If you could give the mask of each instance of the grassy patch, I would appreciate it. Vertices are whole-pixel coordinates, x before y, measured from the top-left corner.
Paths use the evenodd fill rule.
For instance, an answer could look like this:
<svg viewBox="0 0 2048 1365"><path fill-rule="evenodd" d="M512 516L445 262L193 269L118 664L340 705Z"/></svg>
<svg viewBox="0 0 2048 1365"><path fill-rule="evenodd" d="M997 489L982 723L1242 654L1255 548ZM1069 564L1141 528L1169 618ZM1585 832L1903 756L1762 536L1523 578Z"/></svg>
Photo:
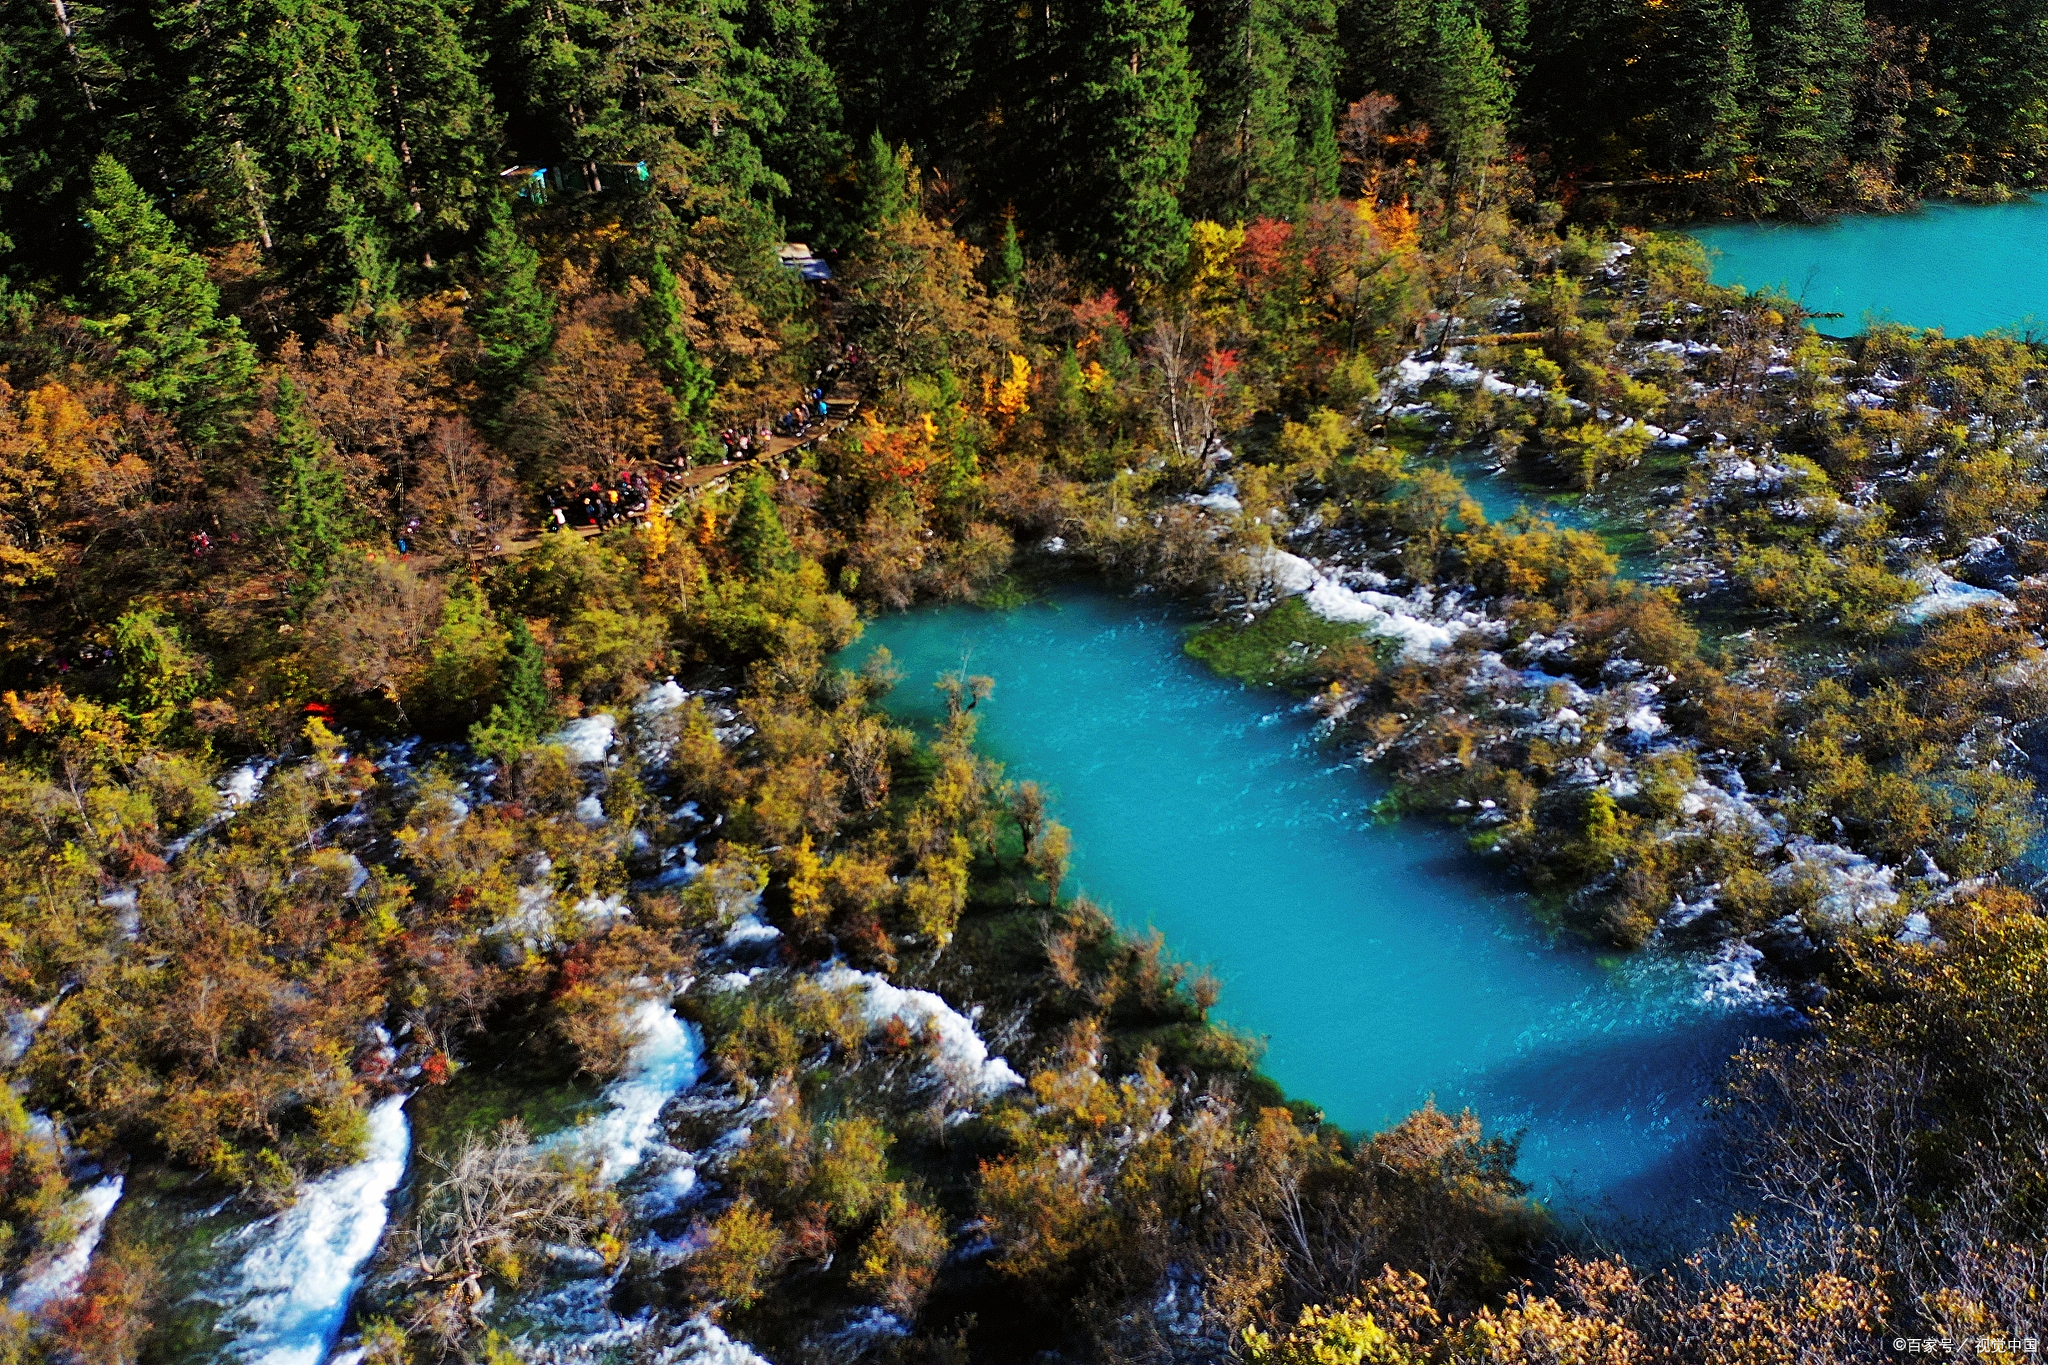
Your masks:
<svg viewBox="0 0 2048 1365"><path fill-rule="evenodd" d="M601 1084L591 1079L542 1078L521 1067L470 1066L463 1069L446 1086L422 1088L409 1105L416 1150L423 1156L451 1157L467 1133L489 1134L505 1121L517 1118L531 1136L540 1137L565 1129L602 1110Z"/></svg>
<svg viewBox="0 0 2048 1365"><path fill-rule="evenodd" d="M1332 647L1367 634L1359 625L1329 621L1314 614L1299 597L1290 597L1248 623L1218 622L1195 632L1185 643L1186 652L1220 674L1251 684L1265 686L1300 686L1312 678L1316 662Z"/></svg>

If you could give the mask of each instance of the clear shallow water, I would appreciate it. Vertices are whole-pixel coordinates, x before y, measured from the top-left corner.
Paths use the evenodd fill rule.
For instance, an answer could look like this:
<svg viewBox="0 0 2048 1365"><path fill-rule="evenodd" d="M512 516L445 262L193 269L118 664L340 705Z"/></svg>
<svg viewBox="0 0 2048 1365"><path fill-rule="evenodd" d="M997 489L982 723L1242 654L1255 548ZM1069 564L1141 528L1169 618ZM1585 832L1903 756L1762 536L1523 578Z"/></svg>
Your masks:
<svg viewBox="0 0 2048 1365"><path fill-rule="evenodd" d="M1813 322L1825 335L1848 336L1861 332L1871 320L1893 321L1959 336L2009 327L2048 333L2048 196L1996 205L1931 204L1906 214L1848 216L1825 224L1713 224L1690 230L1713 254L1712 278L1716 284L1780 288L1811 310L1845 315Z"/></svg>
<svg viewBox="0 0 2048 1365"><path fill-rule="evenodd" d="M1221 680L1181 653L1181 628L1163 613L1100 594L1076 593L1004 614L950 607L879 619L847 654L851 663L886 645L906 675L889 702L900 717L927 721L941 712L932 679L959 666L996 678L995 695L979 709L982 743L1014 779L1034 778L1050 789L1056 814L1076 835L1071 890L1087 892L1130 928L1159 927L1178 959L1212 965L1224 982L1219 1016L1270 1041L1264 1068L1292 1095L1311 1100L1347 1129L1382 1128L1434 1095L1443 1108L1471 1105L1496 1129L1526 1128L1520 1171L1540 1192L1579 1209L1700 1229L1713 1219L1703 1200L1710 1134L1701 1111L1721 1064L1760 1023L1756 1016L1701 1002L1697 980L1680 961L1605 957L1537 925L1528 902L1466 850L1456 832L1416 822L1374 825L1367 809L1384 788L1318 742L1290 698Z"/></svg>

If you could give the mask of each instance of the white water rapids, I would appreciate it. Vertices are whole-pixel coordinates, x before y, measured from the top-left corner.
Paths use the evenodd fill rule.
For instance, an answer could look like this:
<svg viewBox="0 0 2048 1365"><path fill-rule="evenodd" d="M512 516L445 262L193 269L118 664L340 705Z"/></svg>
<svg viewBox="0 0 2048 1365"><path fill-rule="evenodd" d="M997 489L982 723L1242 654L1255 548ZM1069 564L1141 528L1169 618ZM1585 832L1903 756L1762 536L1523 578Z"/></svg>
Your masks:
<svg viewBox="0 0 2048 1365"><path fill-rule="evenodd" d="M404 1096L392 1096L376 1104L369 1113L369 1149L363 1160L306 1185L296 1204L239 1235L250 1244L220 1298L230 1309L221 1322L235 1336L230 1358L248 1365L321 1365L338 1335L362 1267L379 1244L388 1216L387 1200L404 1175L411 1141Z"/></svg>

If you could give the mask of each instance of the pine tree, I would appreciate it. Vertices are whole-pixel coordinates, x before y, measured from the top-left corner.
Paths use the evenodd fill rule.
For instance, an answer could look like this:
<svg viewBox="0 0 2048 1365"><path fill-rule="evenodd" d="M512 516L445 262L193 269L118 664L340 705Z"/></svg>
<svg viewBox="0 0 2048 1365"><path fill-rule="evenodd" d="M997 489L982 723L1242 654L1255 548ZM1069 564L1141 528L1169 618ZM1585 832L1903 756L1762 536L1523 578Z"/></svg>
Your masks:
<svg viewBox="0 0 2048 1365"><path fill-rule="evenodd" d="M1162 280L1177 270L1185 254L1189 222L1178 201L1187 177L1196 122L1196 81L1187 50L1190 15L1186 0L1096 0L1084 18L1075 70L1077 88L1066 152L1070 165L1080 168L1081 186L1072 208L1082 215L1085 248L1101 270L1139 280Z"/></svg>
<svg viewBox="0 0 2048 1365"><path fill-rule="evenodd" d="M402 193L399 158L378 122L379 102L375 77L362 57L357 20L328 0L188 0L167 8L159 28L185 75L178 116L191 139L182 160L210 183L205 201L227 235L256 242L291 270L308 307L367 318L391 307L396 281L387 259L389 234L412 215Z"/></svg>
<svg viewBox="0 0 2048 1365"><path fill-rule="evenodd" d="M1246 0L1232 11L1232 24L1219 35L1204 79L1205 101L1204 126L1192 183L1200 186L1202 215L1228 222L1265 216L1292 217L1307 203L1335 193L1338 167L1334 122L1336 65L1334 0Z"/></svg>
<svg viewBox="0 0 2048 1365"><path fill-rule="evenodd" d="M892 147L878 130L871 132L858 172L860 203L857 217L860 228L867 233L878 233L886 227L904 220L918 207L918 179L908 147Z"/></svg>
<svg viewBox="0 0 2048 1365"><path fill-rule="evenodd" d="M332 444L319 432L300 390L288 375L279 377L274 414L270 484L282 561L295 578L294 597L302 602L316 596L360 530L359 511L338 466Z"/></svg>
<svg viewBox="0 0 2048 1365"><path fill-rule="evenodd" d="M478 76L478 58L465 43L460 17L445 0L357 0L354 11L361 21L360 43L377 92L377 122L396 152L408 219L403 232L421 250L431 250L436 240L468 230L484 196L493 192L491 167L498 137L497 123Z"/></svg>
<svg viewBox="0 0 2048 1365"><path fill-rule="evenodd" d="M498 699L492 706L488 717L471 728L470 741L478 750L507 762L542 733L555 711L547 686L544 654L523 617L514 615L508 635L506 657Z"/></svg>
<svg viewBox="0 0 2048 1365"><path fill-rule="evenodd" d="M747 126L746 88L737 81L738 36L727 7L682 0L598 0L583 7L601 22L588 43L596 55L577 98L583 116L573 129L573 153L587 165L593 184L601 184L607 165L616 176L628 165L645 164L655 191L673 196L701 211L732 211L738 204L788 189L762 159L760 147Z"/></svg>
<svg viewBox="0 0 2048 1365"><path fill-rule="evenodd" d="M1423 97L1423 109L1433 127L1443 136L1446 153L1455 165L1465 169L1481 164L1503 150L1506 119L1514 103L1511 75L1500 61L1485 27L1471 15L1447 7L1437 18L1429 55L1429 72Z"/></svg>
<svg viewBox="0 0 2048 1365"><path fill-rule="evenodd" d="M181 244L171 224L116 160L102 155L94 165L91 199L84 215L94 246L91 293L84 306L92 314L82 326L115 346L114 364L128 392L141 402L173 415L190 438L204 442L223 437L250 396L257 359L237 320L219 314L219 296L200 257Z"/></svg>
<svg viewBox="0 0 2048 1365"><path fill-rule="evenodd" d="M1025 259L1016 225L1016 216L1014 210L1005 215L1002 233L992 259L994 267L991 284L996 293L1015 295L1022 285L1026 267Z"/></svg>
<svg viewBox="0 0 2048 1365"><path fill-rule="evenodd" d="M1652 151L1653 172L1703 172L1721 193L1728 193L1742 180L1742 163L1750 153L1756 88L1749 15L1739 0L1691 0L1673 8L1658 46L1664 60L1648 63L1658 89L1642 91L1643 105L1660 110L1660 123L1666 134Z"/></svg>
<svg viewBox="0 0 2048 1365"><path fill-rule="evenodd" d="M734 56L734 88L745 125L756 132L766 165L786 187L779 207L791 233L807 236L841 227L833 199L821 191L835 177L842 175L850 159L835 73L815 47L820 20L812 0L749 0L739 27Z"/></svg>
<svg viewBox="0 0 2048 1365"><path fill-rule="evenodd" d="M643 350L675 400L675 417L680 425L698 424L708 411L716 392L716 382L708 366L697 356L689 340L679 281L668 267L659 248L650 263L647 292L641 303L641 342Z"/></svg>
<svg viewBox="0 0 2048 1365"><path fill-rule="evenodd" d="M1954 144L1970 145L1973 177L2010 186L2036 186L2048 166L2048 10L2030 0L1964 0L1919 13L1909 22L1880 5L1877 16L1898 25L1895 41L1911 42L1917 29L1931 37L1928 56L1937 56L1939 89L1921 87L1917 109L1908 113L1921 162L1936 163ZM1887 95L1901 104L1911 99L1912 83L1927 81L1927 65L1913 61L1909 47L1879 59L1893 69L1883 74L1896 89ZM1859 160L1889 161L1896 150L1882 145L1890 134L1866 104L1863 121L1868 147L1858 146ZM1873 60L1863 69L1868 73L1880 63Z"/></svg>
<svg viewBox="0 0 2048 1365"><path fill-rule="evenodd" d="M1016 97L1021 87L1043 94L1042 72L1020 57L1033 18L1019 16L1020 7L991 0L954 0L936 5L924 0L821 0L819 33L814 46L830 58L844 110L842 125L851 130L883 128L888 139L917 147L927 155L975 162L980 176L1008 185L1009 175L1026 168L1005 164L1001 152L988 143L987 111L999 107L1013 120L1027 102ZM1035 7L1021 7L1027 17L1044 12Z"/></svg>
<svg viewBox="0 0 2048 1365"><path fill-rule="evenodd" d="M69 272L78 265L75 248L77 205L89 191L92 172L120 86L121 71L104 46L107 24L100 5L70 2L60 9L46 3L0 6L0 250L18 277Z"/></svg>
<svg viewBox="0 0 2048 1365"><path fill-rule="evenodd" d="M1512 72L1518 71L1529 55L1530 15L1528 0L1483 0L1478 9L1478 16L1486 29L1496 52Z"/></svg>
<svg viewBox="0 0 2048 1365"><path fill-rule="evenodd" d="M540 256L520 235L505 200L495 195L487 201L487 228L477 253L476 267L483 280L476 306L470 311L469 320L480 341L479 374L486 386L501 400L519 386L533 362L546 351L553 337L554 302L539 280Z"/></svg>
<svg viewBox="0 0 2048 1365"><path fill-rule="evenodd" d="M1337 44L1340 66L1336 82L1339 104L1346 104L1372 91L1393 95L1411 110L1419 107L1428 72L1428 56L1443 6L1456 0L1337 0ZM1552 0L1551 12L1565 8L1573 0Z"/></svg>
<svg viewBox="0 0 2048 1365"><path fill-rule="evenodd" d="M725 535L726 546L749 574L758 577L789 570L795 566L796 555L773 499L769 482L765 475L755 474L741 485L739 502Z"/></svg>
<svg viewBox="0 0 2048 1365"><path fill-rule="evenodd" d="M1762 109L1758 122L1757 147L1767 212L1783 208L1815 209L1836 201L1854 129L1856 71L1865 40L1864 15L1860 0L1790 0L1769 28L1758 67Z"/></svg>

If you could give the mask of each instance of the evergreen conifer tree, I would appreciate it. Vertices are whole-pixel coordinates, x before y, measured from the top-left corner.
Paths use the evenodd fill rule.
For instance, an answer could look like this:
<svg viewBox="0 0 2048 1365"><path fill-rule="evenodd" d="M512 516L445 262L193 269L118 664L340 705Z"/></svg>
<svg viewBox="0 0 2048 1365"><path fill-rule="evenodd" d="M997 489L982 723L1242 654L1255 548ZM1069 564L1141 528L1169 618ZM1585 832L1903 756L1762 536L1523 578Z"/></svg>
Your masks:
<svg viewBox="0 0 2048 1365"><path fill-rule="evenodd" d="M735 91L746 125L758 132L763 160L786 188L780 204L789 232L807 237L840 226L832 197L819 192L833 177L843 174L851 153L843 128L836 73L815 48L820 20L813 0L750 0L740 21L734 56Z"/></svg>
<svg viewBox="0 0 2048 1365"><path fill-rule="evenodd" d="M393 226L411 216L402 192L399 158L378 122L380 102L373 72L362 57L357 20L328 0L235 0L225 5L186 4L165 22L190 75L184 119L195 132L187 157L215 180L211 201L228 214L228 231L278 254L304 282L303 296L314 309L372 316L392 304L396 278L388 263L387 237Z"/></svg>
<svg viewBox="0 0 2048 1365"><path fill-rule="evenodd" d="M89 193L90 180L120 88L121 72L103 42L109 26L99 4L68 2L62 6L17 4L0 7L0 254L16 277L67 272L78 265L75 244L76 205Z"/></svg>
<svg viewBox="0 0 2048 1365"><path fill-rule="evenodd" d="M1429 72L1423 106L1430 123L1443 136L1445 152L1454 164L1464 169L1481 163L1500 152L1513 99L1512 77L1498 57L1486 28L1472 15L1449 7L1438 14L1431 43Z"/></svg>
<svg viewBox="0 0 2048 1365"><path fill-rule="evenodd" d="M887 226L901 221L917 208L918 191L917 178L908 147L892 147L878 129L871 132L858 172L860 191L859 225L866 232L875 233Z"/></svg>
<svg viewBox="0 0 2048 1365"><path fill-rule="evenodd" d="M479 371L485 386L501 399L518 387L532 363L548 348L553 336L554 301L539 280L540 255L521 237L505 199L494 195L487 202L487 226L475 260L483 282L476 305L468 318L480 342Z"/></svg>
<svg viewBox="0 0 2048 1365"><path fill-rule="evenodd" d="M1212 69L1205 74L1205 126L1197 158L1199 189L1204 214L1227 222L1263 216L1293 216L1305 203L1335 193L1338 167L1334 120L1336 65L1336 8L1334 0L1245 0L1233 13L1231 25L1217 37Z"/></svg>
<svg viewBox="0 0 2048 1365"><path fill-rule="evenodd" d="M1002 234L993 257L992 285L996 292L1014 295L1022 285L1026 265L1016 224L1015 211L1005 214Z"/></svg>
<svg viewBox="0 0 2048 1365"><path fill-rule="evenodd" d="M1143 280L1163 279L1177 270L1184 256L1189 222L1180 206L1196 125L1196 82L1187 47L1191 13L1185 0L1095 0L1083 24L1068 155L1072 164L1084 169L1076 207L1089 224L1087 247L1100 268Z"/></svg>
<svg viewBox="0 0 2048 1365"><path fill-rule="evenodd" d="M446 0L359 0L354 9L362 24L360 42L377 91L377 122L395 150L405 202L405 236L427 251L438 237L467 231L483 197L493 191L490 165L497 147L496 121L478 75L479 58L464 41L461 17Z"/></svg>
<svg viewBox="0 0 2048 1365"><path fill-rule="evenodd" d="M319 432L300 390L288 375L278 378L270 483L282 560L295 579L294 596L302 602L318 594L356 536L361 518L337 463L332 444Z"/></svg>
<svg viewBox="0 0 2048 1365"><path fill-rule="evenodd" d="M795 566L796 555L773 499L768 478L756 473L741 485L739 504L725 534L727 547L749 574L758 577L789 570Z"/></svg>
<svg viewBox="0 0 2048 1365"><path fill-rule="evenodd" d="M514 614L508 634L506 659L498 698L486 719L471 727L470 742L480 751L507 762L542 732L553 714L553 702L547 687L544 653L523 617Z"/></svg>
<svg viewBox="0 0 2048 1365"><path fill-rule="evenodd" d="M128 392L141 402L173 415L189 438L206 442L223 436L250 395L257 359L237 320L220 315L218 291L208 278L204 261L180 242L170 222L114 158L102 155L94 165L91 197L84 215L94 247L89 316L82 326L115 346L114 364Z"/></svg>
<svg viewBox="0 0 2048 1365"><path fill-rule="evenodd" d="M648 290L641 303L641 344L647 356L675 400L676 421L686 425L699 422L710 409L717 385L709 368L697 355L689 342L679 282L658 248L649 266Z"/></svg>
<svg viewBox="0 0 2048 1365"><path fill-rule="evenodd" d="M1758 166L1769 212L1784 208L1816 208L1833 200L1830 189L1839 186L1854 130L1856 71L1866 37L1861 0L1790 0L1770 25L1759 63L1760 111L1757 134Z"/></svg>
<svg viewBox="0 0 2048 1365"><path fill-rule="evenodd" d="M1511 72L1517 72L1529 56L1530 16L1528 0L1484 0L1478 7L1478 15L1486 29L1495 51Z"/></svg>
<svg viewBox="0 0 2048 1365"><path fill-rule="evenodd" d="M1751 31L1747 11L1738 0L1691 0L1673 8L1663 48L1665 60L1649 64L1660 89L1642 91L1644 106L1661 109L1660 123L1667 132L1663 146L1652 149L1653 169L1705 173L1720 192L1727 193L1740 182L1742 161L1750 154L1756 93Z"/></svg>

